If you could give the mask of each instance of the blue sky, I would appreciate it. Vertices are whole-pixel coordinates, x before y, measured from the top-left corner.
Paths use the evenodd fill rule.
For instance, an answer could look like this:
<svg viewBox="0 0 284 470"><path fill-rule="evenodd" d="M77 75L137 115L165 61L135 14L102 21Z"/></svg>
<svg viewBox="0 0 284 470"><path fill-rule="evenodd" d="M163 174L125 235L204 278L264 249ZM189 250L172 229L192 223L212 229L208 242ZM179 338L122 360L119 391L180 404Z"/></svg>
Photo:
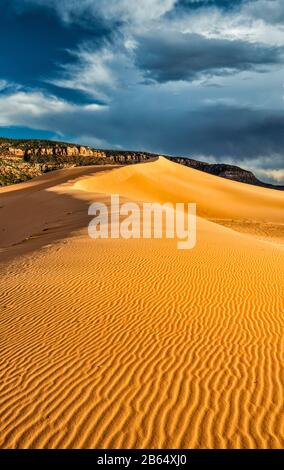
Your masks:
<svg viewBox="0 0 284 470"><path fill-rule="evenodd" d="M0 30L0 135L9 137L48 138L72 141L96 147L146 150L164 154L183 155L209 161L234 163L253 170L263 179L284 184L284 0L144 0L140 3L125 0L1 0Z"/></svg>

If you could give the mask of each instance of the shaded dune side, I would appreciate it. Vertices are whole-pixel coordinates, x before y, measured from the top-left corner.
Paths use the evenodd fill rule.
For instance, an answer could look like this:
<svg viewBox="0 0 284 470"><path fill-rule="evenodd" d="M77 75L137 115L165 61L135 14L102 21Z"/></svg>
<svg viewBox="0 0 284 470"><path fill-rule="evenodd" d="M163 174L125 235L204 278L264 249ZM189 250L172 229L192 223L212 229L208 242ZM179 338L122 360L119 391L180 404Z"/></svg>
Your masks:
<svg viewBox="0 0 284 470"><path fill-rule="evenodd" d="M74 183L80 178L96 174L100 172L111 172L116 166L90 166L88 167L77 167L55 171L31 180L26 183L14 185L0 189L0 215L1 219L0 234L0 251L1 261L6 263L24 254L31 253L46 247L71 236L73 232L81 228L86 228L89 222L88 209L90 203L99 198L103 203L104 197L74 190Z"/></svg>
<svg viewBox="0 0 284 470"><path fill-rule="evenodd" d="M199 218L198 223L198 243L194 250L182 252L176 249L176 240L89 240L84 231L45 251L21 258L8 266L8 272L1 277L0 368L0 447L115 447L163 447L280 448L284 443L282 416L283 408L283 335L284 289L283 284L284 252L281 247L266 244ZM162 177L153 187L141 165L83 179L75 184L79 195L81 190L104 191L142 200L163 199L167 196L170 202L183 193L184 182L165 188ZM132 170L130 179L124 178L125 170ZM118 177L122 179L122 187L116 187ZM159 162L142 166L151 169ZM263 207L258 213L266 217Z"/></svg>

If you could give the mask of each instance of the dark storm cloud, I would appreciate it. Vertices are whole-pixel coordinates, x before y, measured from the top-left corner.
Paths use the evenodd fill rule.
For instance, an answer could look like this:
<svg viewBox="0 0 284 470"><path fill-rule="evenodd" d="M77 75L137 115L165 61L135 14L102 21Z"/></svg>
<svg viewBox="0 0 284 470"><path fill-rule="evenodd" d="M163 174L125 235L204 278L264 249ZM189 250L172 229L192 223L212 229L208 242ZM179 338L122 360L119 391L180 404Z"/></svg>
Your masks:
<svg viewBox="0 0 284 470"><path fill-rule="evenodd" d="M209 155L213 155L218 159L223 159L228 156L232 157L237 160L241 160L249 158L256 158L260 156L267 155L279 154L283 153L284 143L284 112L282 111L241 108L225 106L213 106L204 108L190 114L189 118L190 122L189 127L190 133L189 144L193 152ZM281 164L284 164L284 156Z"/></svg>
<svg viewBox="0 0 284 470"><path fill-rule="evenodd" d="M266 23L275 24L275 25L279 24L284 23L284 4L283 0L251 0L247 2L244 2L245 8L245 14L249 15L255 19L261 19Z"/></svg>
<svg viewBox="0 0 284 470"><path fill-rule="evenodd" d="M66 113L58 118L58 131L77 137L84 136L84 141L88 141L93 136L107 142L110 147L120 146L126 149L147 150L159 153L190 156L214 157L218 161L225 161L229 159L236 162L247 161L270 155L269 168L279 168L279 164L284 165L284 157L278 157L283 154L284 142L284 111L280 110L251 109L216 105L203 107L194 111L180 111L167 112L163 109L147 108L121 102L111 108L107 108L98 112L76 111L76 113ZM49 125L49 117L44 119L44 128ZM276 160L272 155L278 155Z"/></svg>
<svg viewBox="0 0 284 470"><path fill-rule="evenodd" d="M254 70L265 71L268 66L283 63L283 47L274 47L262 44L252 43L239 40L232 40L209 38L196 34L173 32L166 32L156 32L140 38L136 51L136 63L139 68L144 71L146 76L158 82L164 82L176 80L187 80L191 81L199 78L203 76L222 75L247 70Z"/></svg>

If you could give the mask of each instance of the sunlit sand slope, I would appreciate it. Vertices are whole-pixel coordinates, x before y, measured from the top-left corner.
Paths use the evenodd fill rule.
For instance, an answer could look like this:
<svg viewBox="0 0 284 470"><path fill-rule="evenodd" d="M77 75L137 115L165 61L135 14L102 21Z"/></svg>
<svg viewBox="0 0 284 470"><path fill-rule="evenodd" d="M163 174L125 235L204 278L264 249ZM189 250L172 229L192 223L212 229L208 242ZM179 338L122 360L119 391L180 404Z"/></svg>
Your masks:
<svg viewBox="0 0 284 470"><path fill-rule="evenodd" d="M161 159L156 162L133 166L87 176L69 173L46 188L37 190L41 203L41 213L47 225L58 221L52 232L55 242L45 243L46 230L33 239L33 225L27 241L8 247L6 234L17 229L16 222L6 220L1 281L0 334L0 446L5 448L24 447L109 447L278 448L284 445L283 416L284 251L282 243L267 242L227 228L206 219L243 219L280 225L283 221L283 193L233 182L195 171ZM87 202L94 200L108 201L106 194L118 193L132 200L147 201L198 202L197 245L192 251L177 250L176 240L89 240L87 233ZM9 206L12 220L16 194L12 191L0 195L0 206ZM23 195L16 200L24 216L28 199L35 188L26 183ZM66 206L72 214L72 224L68 227ZM40 217L35 213L37 231L40 227ZM72 234L66 235L66 224ZM60 203L64 199L64 210Z"/></svg>
<svg viewBox="0 0 284 470"><path fill-rule="evenodd" d="M225 179L174 163L161 156L157 162L135 166L130 166L108 173L101 173L96 179L92 177L80 180L74 186L87 191L96 191L104 193L116 193L124 195L132 199L143 200L180 202L185 201L197 203L199 216L211 218L246 219L268 222L284 223L284 195L282 191L258 187Z"/></svg>

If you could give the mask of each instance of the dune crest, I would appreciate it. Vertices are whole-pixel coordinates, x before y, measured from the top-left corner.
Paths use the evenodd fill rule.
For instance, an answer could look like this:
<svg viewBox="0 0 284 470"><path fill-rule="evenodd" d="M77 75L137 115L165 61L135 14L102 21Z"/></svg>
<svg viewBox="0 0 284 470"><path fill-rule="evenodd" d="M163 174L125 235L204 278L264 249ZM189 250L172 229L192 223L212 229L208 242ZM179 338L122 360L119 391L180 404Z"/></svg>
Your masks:
<svg viewBox="0 0 284 470"><path fill-rule="evenodd" d="M157 161L141 165L131 166L116 170L110 174L102 174L95 178L86 178L75 183L75 187L87 192L116 193L134 200L168 202L196 202L199 216L241 232L251 234L263 239L284 243L284 192L249 185L221 178L187 167L171 162L162 156Z"/></svg>
<svg viewBox="0 0 284 470"><path fill-rule="evenodd" d="M25 183L17 195L16 187L0 192L0 204L8 217L4 227L0 314L0 447L5 448L24 447L43 448L134 448L280 448L284 445L283 420L283 374L284 250L281 243L267 243L254 236L224 227L224 222L252 222L262 226L274 225L279 236L284 212L284 193L226 180L161 159L158 161L95 173L84 174L84 169L50 175L47 182ZM108 202L111 193L136 201L197 202L197 246L191 251L178 251L175 240L121 240L90 240L87 234L87 208L90 201L99 200ZM13 207L31 222L18 234L21 226L12 217ZM10 234L16 244L9 245ZM34 200L34 212L28 209ZM41 204L36 213L37 200Z"/></svg>

